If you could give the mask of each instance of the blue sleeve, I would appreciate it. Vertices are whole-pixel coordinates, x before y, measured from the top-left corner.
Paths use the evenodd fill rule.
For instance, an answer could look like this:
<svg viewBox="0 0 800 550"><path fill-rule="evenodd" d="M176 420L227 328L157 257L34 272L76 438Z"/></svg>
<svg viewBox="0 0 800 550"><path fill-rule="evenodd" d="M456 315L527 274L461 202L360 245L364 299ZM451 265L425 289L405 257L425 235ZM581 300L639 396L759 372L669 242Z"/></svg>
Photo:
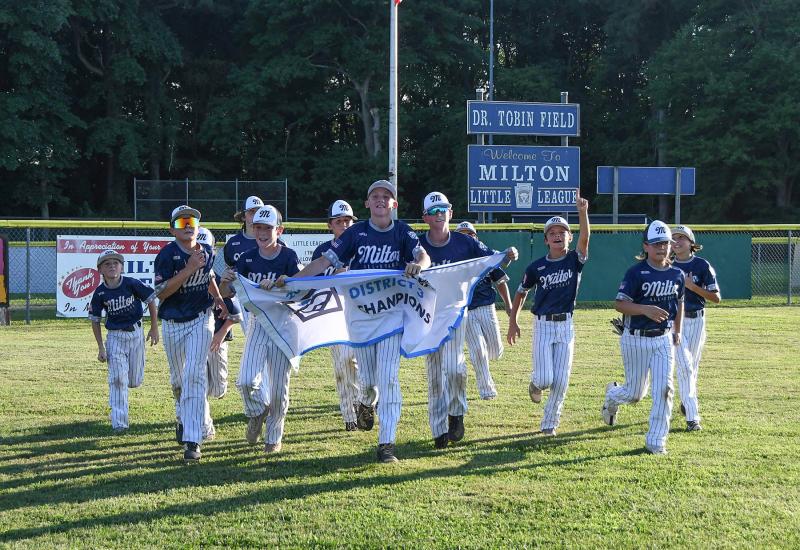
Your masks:
<svg viewBox="0 0 800 550"><path fill-rule="evenodd" d="M358 229L355 228L362 224L358 223L348 228L339 238L334 240L331 244L331 248L326 251L326 256L330 254L334 254L342 264L348 264L354 255L355 249L354 244Z"/></svg>
<svg viewBox="0 0 800 550"><path fill-rule="evenodd" d="M489 274L490 279L495 283L503 281L508 279L508 275L503 269L499 268L494 268Z"/></svg>
<svg viewBox="0 0 800 550"><path fill-rule="evenodd" d="M233 238L226 243L223 248L223 258L226 266L230 267L234 266L235 262L233 256L232 247L230 243L232 242Z"/></svg>
<svg viewBox="0 0 800 550"><path fill-rule="evenodd" d="M312 254L311 260L313 261L322 256L322 250L321 250L323 246L324 245L320 244L315 249Z"/></svg>
<svg viewBox="0 0 800 550"><path fill-rule="evenodd" d="M535 271L535 263L529 264L524 273L520 286L521 288L529 290L535 286L537 282L537 279Z"/></svg>
<svg viewBox="0 0 800 550"><path fill-rule="evenodd" d="M419 247L421 247L417 234L406 224L403 230L401 245L401 258L406 262L411 262L415 261L414 251Z"/></svg>
<svg viewBox="0 0 800 550"><path fill-rule="evenodd" d="M706 262L705 266L706 268L701 281L703 287L707 290L716 292L719 290L718 283L716 277L716 273L714 269L710 264L711 263Z"/></svg>
<svg viewBox="0 0 800 550"><path fill-rule="evenodd" d="M148 302L151 298L153 296L154 290L143 283L137 279L133 279L129 279L132 292L136 298L143 302Z"/></svg>
<svg viewBox="0 0 800 550"><path fill-rule="evenodd" d="M684 301L685 291L685 283L686 277L682 270L678 270L679 274L678 298L679 303L680 302Z"/></svg>
<svg viewBox="0 0 800 550"><path fill-rule="evenodd" d="M585 264L585 262L581 261L580 256L576 250L573 250L569 252L572 254L575 268L577 273L581 273Z"/></svg>
<svg viewBox="0 0 800 550"><path fill-rule="evenodd" d="M159 284L170 279L173 275L175 271L174 266L174 262L171 257L171 247L167 246L158 253L154 262L154 280L155 284Z"/></svg>
<svg viewBox="0 0 800 550"><path fill-rule="evenodd" d="M481 257L490 256L495 253L487 247L481 242L470 237L466 237L471 241L472 253L475 257Z"/></svg>
<svg viewBox="0 0 800 550"><path fill-rule="evenodd" d="M96 322L100 322L102 316L103 306L102 301L99 297L96 289L90 302L90 305L88 313L88 317L91 321Z"/></svg>
<svg viewBox="0 0 800 550"><path fill-rule="evenodd" d="M250 272L244 259L249 256L249 253L245 253L240 255L234 266L235 271L240 275L246 278L249 272Z"/></svg>
<svg viewBox="0 0 800 550"><path fill-rule="evenodd" d="M629 269L626 273L621 284L620 284L616 298L618 300L630 301L637 302L639 288L637 273L636 269Z"/></svg>
<svg viewBox="0 0 800 550"><path fill-rule="evenodd" d="M295 275L299 272L298 263L299 265L299 259L295 251L291 249L286 249L291 253L288 256L288 264L286 268L286 274L291 277Z"/></svg>

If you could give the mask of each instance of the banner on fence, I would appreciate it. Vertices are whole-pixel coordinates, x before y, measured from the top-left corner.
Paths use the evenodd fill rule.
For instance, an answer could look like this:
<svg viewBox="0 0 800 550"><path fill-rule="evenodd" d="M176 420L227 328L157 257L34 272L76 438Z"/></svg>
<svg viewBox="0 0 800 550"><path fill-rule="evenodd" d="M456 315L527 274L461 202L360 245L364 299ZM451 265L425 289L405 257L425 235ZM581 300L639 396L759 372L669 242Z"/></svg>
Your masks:
<svg viewBox="0 0 800 550"><path fill-rule="evenodd" d="M112 249L124 256L123 275L137 279L153 288L153 268L155 257L162 248L172 241L172 237L89 236L57 236L56 250L56 316L61 317L86 317L93 292L101 282L101 276L97 269L97 255L104 250Z"/></svg>

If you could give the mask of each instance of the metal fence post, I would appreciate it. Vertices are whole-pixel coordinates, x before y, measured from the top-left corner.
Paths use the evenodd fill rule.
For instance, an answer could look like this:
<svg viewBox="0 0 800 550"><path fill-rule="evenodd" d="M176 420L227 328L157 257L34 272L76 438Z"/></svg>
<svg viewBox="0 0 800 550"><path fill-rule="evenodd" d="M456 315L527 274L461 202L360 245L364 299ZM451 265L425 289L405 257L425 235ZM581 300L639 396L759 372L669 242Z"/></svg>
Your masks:
<svg viewBox="0 0 800 550"><path fill-rule="evenodd" d="M185 198L186 196L185 204L189 204L189 177L185 178Z"/></svg>
<svg viewBox="0 0 800 550"><path fill-rule="evenodd" d="M30 282L31 278L30 269L30 251L31 233L31 229L29 226L26 230L26 318L26 324L30 324L31 321L30 316L30 300L31 296L30 289Z"/></svg>
<svg viewBox="0 0 800 550"><path fill-rule="evenodd" d="M761 288L761 282L762 260L761 261L762 253L762 245L760 242L756 244L757 255L756 256L756 288L760 290Z"/></svg>
<svg viewBox="0 0 800 550"><path fill-rule="evenodd" d="M787 257L788 277L787 304L791 306L792 300L792 265L793 267L792 258L792 231L788 229L787 248Z"/></svg>

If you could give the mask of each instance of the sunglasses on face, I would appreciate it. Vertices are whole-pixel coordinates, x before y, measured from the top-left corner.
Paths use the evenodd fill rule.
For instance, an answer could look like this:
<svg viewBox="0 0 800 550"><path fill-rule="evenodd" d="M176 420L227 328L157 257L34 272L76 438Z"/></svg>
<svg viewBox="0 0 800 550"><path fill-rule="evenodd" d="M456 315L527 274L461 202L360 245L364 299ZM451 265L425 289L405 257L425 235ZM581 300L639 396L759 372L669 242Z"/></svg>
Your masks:
<svg viewBox="0 0 800 550"><path fill-rule="evenodd" d="M187 227L197 228L199 225L199 220L194 217L184 217L175 219L172 223L172 227L176 229L183 229Z"/></svg>
<svg viewBox="0 0 800 550"><path fill-rule="evenodd" d="M433 216L440 214L444 214L448 212L449 209L445 207L440 207L436 206L438 207L433 207L429 209L425 212L426 215Z"/></svg>

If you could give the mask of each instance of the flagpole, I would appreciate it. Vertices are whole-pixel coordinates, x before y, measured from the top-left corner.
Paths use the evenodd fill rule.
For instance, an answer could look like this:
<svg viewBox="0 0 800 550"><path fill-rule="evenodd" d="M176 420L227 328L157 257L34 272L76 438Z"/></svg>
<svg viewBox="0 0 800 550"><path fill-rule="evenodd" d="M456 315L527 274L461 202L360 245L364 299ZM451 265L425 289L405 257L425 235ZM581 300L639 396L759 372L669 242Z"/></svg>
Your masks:
<svg viewBox="0 0 800 550"><path fill-rule="evenodd" d="M389 177L390 181L398 191L399 196L397 176L398 142L398 80L397 76L398 48L398 20L397 22L399 0L389 0L390 8L390 82L389 109L389 143L388 147L389 163ZM393 219L397 219L397 210L393 210ZM398 195L395 199L400 200Z"/></svg>

